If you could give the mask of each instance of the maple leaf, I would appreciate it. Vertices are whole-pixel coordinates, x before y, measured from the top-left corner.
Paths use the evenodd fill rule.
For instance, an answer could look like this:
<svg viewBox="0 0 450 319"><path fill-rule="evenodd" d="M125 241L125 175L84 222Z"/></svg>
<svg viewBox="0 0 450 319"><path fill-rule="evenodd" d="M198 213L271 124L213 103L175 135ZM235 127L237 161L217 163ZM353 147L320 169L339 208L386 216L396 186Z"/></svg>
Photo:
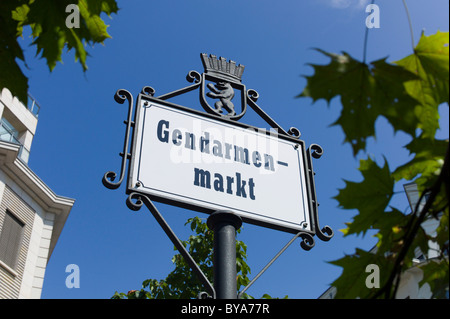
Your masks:
<svg viewBox="0 0 450 319"><path fill-rule="evenodd" d="M80 28L70 28L66 26L66 19L68 15L66 11L67 6L74 4L74 0L41 0L37 1L31 0L18 0L16 1L0 1L0 65L2 72L0 76L0 89L6 87L21 101L26 104L28 97L28 80L22 71L16 60L25 61L22 49L16 39L22 37L23 26L30 26L33 39L32 45L36 47L36 55L45 59L50 71L56 67L57 63L62 61L62 53L65 48L75 50L75 59L80 62L83 72L87 70L86 60L89 55L85 48L86 44L102 43L111 36L107 33L107 26L99 16L103 13L110 15L119 11L115 0L80 0L76 1L80 14Z"/></svg>
<svg viewBox="0 0 450 319"><path fill-rule="evenodd" d="M311 65L314 69L314 75L307 77L307 84L303 91L298 97L311 97L314 102L320 99L324 99L329 103L334 97L339 96L343 107L340 116L332 125L340 125L345 135L345 142L352 144L354 156L361 150L365 150L367 138L375 136L375 122L379 116L385 116L393 126L395 130L402 130L413 135L419 119L413 110L417 103L413 97L408 95L403 83L417 79L417 75L401 67L394 64L387 63L385 58L368 64L358 61L345 52L341 54L335 54L316 49L321 53L331 58L331 62L327 65Z"/></svg>
<svg viewBox="0 0 450 319"><path fill-rule="evenodd" d="M369 98L372 85L369 69L367 65L356 60L346 53L339 54L329 53L319 49L315 49L319 52L331 58L331 62L327 65L311 65L314 69L314 75L310 76L306 76L307 80L307 84L303 91L298 97L311 97L314 102L320 99L325 99L328 103L336 96L340 95L342 104L345 106L338 120L331 125L340 125L345 133L345 142L351 143L355 154L361 149L365 149L365 139L375 134L374 125L377 115L370 107Z"/></svg>
<svg viewBox="0 0 450 319"><path fill-rule="evenodd" d="M386 162L382 169L371 159L361 160L359 169L364 178L362 182L358 182L345 181L346 185L345 188L339 190L339 194L335 198L339 203L340 207L346 209L358 209L359 214L354 217L352 222L347 224L348 227L344 231L345 236L352 234L365 234L367 230L372 229L374 224L383 218L385 210L393 194L394 180L390 173L389 168Z"/></svg>
<svg viewBox="0 0 450 319"><path fill-rule="evenodd" d="M428 36L422 35L414 51L414 53L394 63L417 75L417 79L412 80L405 82L405 88L408 94L420 103L420 107L415 109L418 118L421 120L418 128L422 129L424 137L433 138L437 129L439 128L439 119L438 106L443 102L449 103L449 32L437 32L436 34Z"/></svg>
<svg viewBox="0 0 450 319"><path fill-rule="evenodd" d="M341 115L333 125L340 125L345 135L345 141L352 145L354 157L360 150L365 151L367 138L375 136L374 128L375 122L380 116L385 117L395 131L403 131L412 138L405 147L413 158L397 167L392 174L385 159L384 167L379 167L372 159L361 160L359 169L363 176L362 182L345 181L345 186L335 198L341 208L358 210L358 213L343 231L345 236L352 234L365 234L369 229L378 230L375 235L378 239L375 249L370 252L361 250L330 263L343 267L343 273L332 285L338 288L336 298L364 298L382 295L391 296L395 290L393 278L410 267L414 267L415 249L427 253L430 241L435 242L442 253L448 249L448 140L439 140L434 137L439 125L439 105L449 102L449 32L439 32L429 36L422 35L412 54L394 63L388 63L385 58L366 64L356 60L346 53L334 54L317 50L332 59L328 65L312 65L315 73L307 78L307 85L299 97L312 97L313 103L324 98L328 103L336 96L340 96L342 107ZM414 211L407 215L393 207L386 211L392 197L394 184L403 180L414 180L421 195L428 194L432 200L426 199L427 210ZM423 266L424 276L422 283L429 283L434 297L443 297L448 286L448 261L444 258L440 263L430 262ZM390 273L388 281L384 276L381 290L374 294L365 287L363 278L368 275L363 271L368 263L374 263L381 267L383 274ZM421 226L422 221L432 218L440 218L439 225L433 235L428 234Z"/></svg>
<svg viewBox="0 0 450 319"><path fill-rule="evenodd" d="M407 180L411 180L420 175L421 177L415 182L421 184L422 184L421 180L427 180L437 175L442 165L448 146L448 140L441 140L425 138L423 136L419 136L406 145L405 148L409 151L411 155L414 154L414 158L410 161L400 166L394 171L393 175L396 181L403 179Z"/></svg>
<svg viewBox="0 0 450 319"><path fill-rule="evenodd" d="M379 272L380 276L379 281L382 286L386 280L389 270L393 266L382 256L356 248L355 254L348 255L338 260L329 262L329 263L343 268L343 272L331 285L337 288L336 299L345 299L368 298L376 292L377 288L368 288L366 284L366 280L369 275L365 268L369 265L376 265L380 270Z"/></svg>

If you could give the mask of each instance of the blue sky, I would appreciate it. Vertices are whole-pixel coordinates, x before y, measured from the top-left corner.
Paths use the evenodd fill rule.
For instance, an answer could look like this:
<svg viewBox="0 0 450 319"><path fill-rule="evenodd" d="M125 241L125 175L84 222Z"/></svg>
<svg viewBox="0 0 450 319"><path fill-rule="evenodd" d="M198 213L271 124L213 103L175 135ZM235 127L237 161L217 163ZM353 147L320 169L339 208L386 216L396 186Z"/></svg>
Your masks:
<svg viewBox="0 0 450 319"><path fill-rule="evenodd" d="M111 18L105 17L112 39L89 49L88 70L84 75L80 65L74 62L73 51L63 55L63 61L50 74L44 60L35 59L35 47L28 47L30 40L27 35L22 43L26 53L30 91L41 105L37 130L31 150L29 165L57 194L77 199L47 267L42 298L110 298L115 291L124 292L141 287L142 281L149 278L162 279L172 270L173 245L147 210L132 212L126 207L124 186L114 191L106 189L100 181L104 173L111 170L119 172L126 111L126 106L115 103L113 96L117 89L126 89L136 96L145 85L152 86L158 95L187 86L185 76L190 70L203 71L199 53L217 54L245 65L242 81L261 95L257 103L284 128L297 127L307 145L314 143L322 146L325 155L314 162L320 224L332 227L336 235L328 242L316 241L316 246L308 252L300 248L298 239L247 292L257 298L267 293L275 297L316 298L339 276L341 268L325 263L354 252L355 247L369 249L376 243L372 236L343 238L340 231L356 212L340 210L333 198L344 185L343 179L359 181L361 177L357 170L359 157L353 158L350 145L342 144L344 137L339 127L329 127L339 116L340 108L338 99L333 99L329 108L323 100L311 105L311 98L295 99L307 83L301 75L311 75L312 69L307 63L328 63L327 59L312 49L317 47L330 52L345 51L357 59L362 59L367 1L345 0L293 1L205 1L119 1L120 12ZM412 53L408 23L402 1L376 1L380 9L380 28L369 30L367 61L387 57L391 62ZM251 278L289 241L292 235L251 225L245 224L239 237L248 245L248 263L252 270ZM448 0L408 0L413 25L416 43L423 29L426 34L449 30ZM395 135L384 120L377 121L377 140L370 139L368 153L381 162L383 153L393 169L408 158L408 152L400 148L409 141L400 133ZM187 239L191 231L183 225L189 217L206 215L164 205L156 205L180 239ZM77 264L80 270L80 288L68 289L65 284L68 264ZM440 138L448 138L448 106L441 107L442 118ZM174 102L200 109L197 93ZM240 122L266 128L249 110ZM399 193L392 201L401 211L407 208L406 195ZM400 183L395 190L402 191Z"/></svg>

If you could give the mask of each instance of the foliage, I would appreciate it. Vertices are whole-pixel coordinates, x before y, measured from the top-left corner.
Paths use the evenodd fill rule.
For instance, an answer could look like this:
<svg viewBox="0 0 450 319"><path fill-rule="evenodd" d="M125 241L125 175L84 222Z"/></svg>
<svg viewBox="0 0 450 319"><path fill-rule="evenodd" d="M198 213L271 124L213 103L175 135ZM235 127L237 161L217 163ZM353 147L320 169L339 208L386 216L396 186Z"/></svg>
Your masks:
<svg viewBox="0 0 450 319"><path fill-rule="evenodd" d="M201 283L180 254L177 254L171 259L176 268L164 279L160 280L152 279L148 279L143 282L141 290L132 290L127 293L122 293L116 292L111 299L184 299L197 298L199 293L205 290ZM187 241L182 241L183 245L188 248L189 253L197 263L202 271L211 283L213 283L213 255L212 250L214 237L213 231L209 230L206 224L199 217L189 218L185 225L189 224L191 229L197 235L191 235ZM247 247L242 241L236 240L237 286L238 290L246 286L250 281L248 277L251 268L246 264L247 256ZM271 295L265 294L260 298L265 299L271 299ZM252 298L254 297L244 294L243 298ZM242 228L236 231L240 233Z"/></svg>
<svg viewBox="0 0 450 319"><path fill-rule="evenodd" d="M344 235L359 234L365 235L368 230L375 230L378 241L375 251L367 252L358 248L355 253L330 263L343 268L343 274L331 284L337 288L337 298L394 297L402 272L413 266L414 249L418 247L426 254L429 241L437 242L441 255L439 261L429 260L423 264L424 278L421 283L430 285L434 297L443 297L448 286L448 239L449 189L448 140L437 140L435 135L439 125L439 106L449 102L449 32L438 32L430 36L422 35L412 54L398 61L389 64L384 58L368 63L356 60L347 53L337 54L316 50L332 59L328 65L312 65L315 74L306 77L308 83L299 97L309 97L316 101L323 98L329 103L334 97L339 96L342 106L340 117L333 125L340 125L345 135L345 141L351 144L354 156L366 151L366 140L371 137L376 137L375 123L380 116L386 118L395 132L402 131L412 139L405 147L413 158L393 170L386 160L381 168L370 156L360 161L359 169L364 179L360 182L345 181L345 186L335 198L343 209L356 209L358 213L343 231ZM397 182L413 181L417 184L422 198L427 198L423 208L416 207L410 215L389 206ZM380 267L381 287L368 289L365 284L365 269L368 264L376 264ZM439 226L434 234L427 234L422 227L423 222L430 219L439 219Z"/></svg>
<svg viewBox="0 0 450 319"><path fill-rule="evenodd" d="M30 26L33 39L32 45L36 46L36 54L45 59L51 72L58 61L62 61L61 57L64 46L68 51L74 48L76 61L80 61L83 71L87 70L86 58L88 54L84 46L102 42L111 36L107 32L107 26L99 16L103 13L110 15L119 11L115 0L38 0L17 0L15 1L0 1L0 67L2 71L0 75L0 89L7 87L13 95L23 102L27 102L28 80L17 62L17 58L26 64L23 50L19 44L18 39L23 36L24 27ZM66 20L71 11L66 12L66 7L74 3L78 5L80 16L79 28L70 28L66 26Z"/></svg>

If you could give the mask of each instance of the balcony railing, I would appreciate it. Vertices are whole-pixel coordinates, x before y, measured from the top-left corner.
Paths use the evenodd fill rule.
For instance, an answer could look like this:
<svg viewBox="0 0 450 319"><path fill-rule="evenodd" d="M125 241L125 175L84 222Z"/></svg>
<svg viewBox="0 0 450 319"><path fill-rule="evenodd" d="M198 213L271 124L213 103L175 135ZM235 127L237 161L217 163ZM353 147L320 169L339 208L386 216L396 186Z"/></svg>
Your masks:
<svg viewBox="0 0 450 319"><path fill-rule="evenodd" d="M16 138L9 128L0 121L0 140L8 142L19 145L20 147L18 157L23 161L28 164L29 154L30 154L29 150L25 148L21 142Z"/></svg>

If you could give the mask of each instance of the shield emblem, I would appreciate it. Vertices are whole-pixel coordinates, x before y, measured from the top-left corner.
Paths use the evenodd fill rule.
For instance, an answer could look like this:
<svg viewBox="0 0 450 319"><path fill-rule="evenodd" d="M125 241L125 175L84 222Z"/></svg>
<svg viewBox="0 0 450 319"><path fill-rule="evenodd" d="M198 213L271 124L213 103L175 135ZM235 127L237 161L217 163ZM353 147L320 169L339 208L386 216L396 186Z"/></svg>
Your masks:
<svg viewBox="0 0 450 319"><path fill-rule="evenodd" d="M205 71L202 75L202 83L200 87L200 101L203 108L209 113L233 120L238 120L245 114L247 105L245 85L241 83L241 78L244 68L241 64L237 65L234 61L229 61L221 57L218 60L215 55L210 55L209 57L205 54L201 54L201 56Z"/></svg>

